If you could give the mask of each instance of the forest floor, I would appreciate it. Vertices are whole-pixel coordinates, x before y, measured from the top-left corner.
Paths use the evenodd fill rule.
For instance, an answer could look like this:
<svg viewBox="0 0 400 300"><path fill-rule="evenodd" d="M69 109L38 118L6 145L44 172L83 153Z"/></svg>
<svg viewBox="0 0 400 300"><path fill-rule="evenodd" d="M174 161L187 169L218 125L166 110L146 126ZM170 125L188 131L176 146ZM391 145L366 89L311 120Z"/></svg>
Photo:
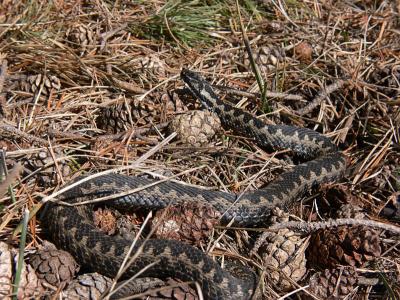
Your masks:
<svg viewBox="0 0 400 300"><path fill-rule="evenodd" d="M55 193L79 176L113 170L131 175L139 175L163 180L167 178L208 189L238 193L260 189L293 166L293 157L289 151L268 151L256 145L252 140L218 127L218 119L201 111L201 104L186 93L179 75L183 67L198 72L212 84L220 96L268 124L285 124L312 129L329 137L346 154L347 171L340 181L324 185L302 196L284 212L280 211L259 230L227 228L211 220L212 212L201 206L175 207L175 216L168 216L180 230L167 236L197 246L222 265L231 260L251 268L259 277L258 292L266 299L300 298L325 299L330 295L336 299L400 299L400 109L400 1L240 1L240 5L233 0L207 1L111 1L101 0L47 1L35 0L27 1L3 0L0 10L0 131L1 135L0 238L0 275L0 296L17 294L19 299L44 295L79 295L83 298L103 293L111 279L94 279L80 287L85 267L77 272L76 262L70 263L64 279L60 268L66 264L51 246L43 246L47 235L37 214L45 200L55 200ZM96 225L107 234L135 234L143 227L148 234L147 212L124 214L101 206L94 213ZM191 299L197 292L172 280L177 287L150 293L142 299ZM55 267L44 260L33 264L31 256L39 252L58 262ZM302 222L305 232L289 227L288 220ZM270 226L279 223L287 229L274 230ZM164 214L153 213L150 223ZM47 273L51 268L57 275L51 279ZM307 225L321 222L318 230ZM168 235L163 231L154 233L157 237Z"/></svg>

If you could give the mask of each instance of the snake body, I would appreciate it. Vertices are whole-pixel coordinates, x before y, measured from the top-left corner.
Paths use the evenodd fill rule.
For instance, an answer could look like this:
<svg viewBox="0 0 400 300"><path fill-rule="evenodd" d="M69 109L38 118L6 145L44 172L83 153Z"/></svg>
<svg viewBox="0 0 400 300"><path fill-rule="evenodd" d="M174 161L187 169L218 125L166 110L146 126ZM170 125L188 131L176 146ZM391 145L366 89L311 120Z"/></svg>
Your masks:
<svg viewBox="0 0 400 300"><path fill-rule="evenodd" d="M289 149L307 161L294 167L263 189L238 195L217 191L210 191L167 181L152 186L135 193L113 200L113 206L157 209L187 201L197 201L209 203L222 214L222 222L227 223L233 219L236 226L260 226L271 213L272 208L290 206L298 196L318 184L335 181L342 176L346 166L344 156L328 138L312 130L284 125L266 125L254 116L220 100L208 82L192 71L182 70L181 77L195 97L199 99L206 108L218 114L224 127L232 129L242 135L251 138L261 147L279 149ZM198 282L206 299L249 299L254 291L254 282L240 279L233 276L201 251L196 248L177 241L156 239L151 239L144 242L139 241L135 246L132 253L139 251L139 255L126 270L123 277L129 277L148 267L140 276L161 278L172 277L187 281ZM91 208L87 205L68 206L55 203L48 203L44 219L49 233L54 242L71 253L79 262L107 276L115 276L131 245L131 241L115 236L107 236L93 225ZM62 200L72 203L78 203L94 197L106 196L150 184L154 181L145 178L113 174L108 174L87 181L70 189L62 195Z"/></svg>

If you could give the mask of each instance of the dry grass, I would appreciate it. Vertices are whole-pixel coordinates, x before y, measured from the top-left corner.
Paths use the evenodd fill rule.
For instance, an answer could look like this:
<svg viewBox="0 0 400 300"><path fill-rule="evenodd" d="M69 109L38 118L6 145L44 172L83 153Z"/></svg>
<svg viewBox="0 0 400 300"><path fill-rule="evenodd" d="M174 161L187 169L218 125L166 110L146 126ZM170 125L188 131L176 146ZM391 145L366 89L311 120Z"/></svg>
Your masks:
<svg viewBox="0 0 400 300"><path fill-rule="evenodd" d="M130 165L169 135L165 125L176 113L199 106L195 103L181 103L180 90L183 86L178 75L182 67L197 70L216 84L242 90L248 94L229 92L225 98L258 115L267 123L282 123L312 128L332 138L348 156L349 168L344 180L332 188L338 192L332 196L328 192L314 193L291 210L298 218L308 221L331 217L341 205L347 203L360 206L371 219L396 225L399 221L400 165L400 38L400 1L277 1L244 1L241 15L254 56L267 90L267 102L261 104L259 88L247 58L237 12L233 1L203 1L213 3L206 11L190 1L188 8L177 2L180 10L175 11L162 7L165 1L145 1L141 4L125 1L18 1L6 0L0 11L0 50L3 69L0 79L1 147L7 151L5 163L10 169L20 162L24 167L23 174L11 193L0 200L0 237L16 247L19 239L12 239L12 232L20 221L25 208L29 209L77 176ZM284 152L268 153L251 142L227 131L220 135L207 147L191 148L177 140L170 142L126 172L132 174L149 173L170 177L182 173L176 180L213 189L237 192L260 188L291 165ZM103 109L117 103L126 103L147 110L141 118L131 118L135 129L116 134L102 131L95 121ZM256 234L241 230L224 234L213 253L219 256L218 248L226 250L227 256L246 257L252 266L259 264L247 255ZM382 233L383 256L361 272L387 272L391 268L400 277L399 244L393 237ZM47 89L40 81L35 93L24 88L29 76L39 74L58 77L61 88ZM384 289L359 289L364 298L378 294L388 298L391 292L399 295L399 284L389 280ZM27 250L37 246L42 238L40 225L35 217L30 220ZM271 285L264 287L265 298L278 298L286 293ZM202 13L205 21L200 24L194 16ZM381 261L392 263L382 267ZM397 216L390 215L397 207ZM47 155L45 162L38 157Z"/></svg>

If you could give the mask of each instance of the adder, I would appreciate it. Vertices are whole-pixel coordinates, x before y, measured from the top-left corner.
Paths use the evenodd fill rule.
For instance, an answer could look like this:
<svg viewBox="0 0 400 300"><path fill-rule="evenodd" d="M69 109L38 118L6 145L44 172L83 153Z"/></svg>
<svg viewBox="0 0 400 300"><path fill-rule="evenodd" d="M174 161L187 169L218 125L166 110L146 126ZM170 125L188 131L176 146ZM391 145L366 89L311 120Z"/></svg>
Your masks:
<svg viewBox="0 0 400 300"><path fill-rule="evenodd" d="M210 204L223 215L221 223L227 223L233 219L236 226L261 226L265 223L274 207L289 207L303 193L322 183L335 181L341 177L346 167L344 156L330 139L310 129L284 125L267 125L250 114L222 101L215 93L210 84L195 72L184 69L181 73L181 78L195 97L200 101L204 107L218 114L223 126L251 139L260 146L269 149L290 149L295 155L303 158L304 163L299 164L282 174L265 188L245 193L239 197L234 194L218 191L211 191L166 181L132 194L113 200L113 206L143 208L153 210L187 201L205 202ZM172 277L191 282L197 282L200 286L205 299L250 299L256 285L254 281L235 277L225 270L209 256L198 249L178 241L157 239L150 239L144 242L140 240L135 246L133 252L140 251L138 256L124 274L125 278L131 277L152 263L140 276L161 278ZM111 277L115 276L131 245L132 241L116 236L109 236L101 232L92 222L92 211L90 205L67 206L48 202L44 221L51 238L58 246L68 251L82 264L104 275ZM108 174L85 182L69 190L62 195L61 200L74 204L90 199L117 193L146 185L154 181L149 179L118 174Z"/></svg>

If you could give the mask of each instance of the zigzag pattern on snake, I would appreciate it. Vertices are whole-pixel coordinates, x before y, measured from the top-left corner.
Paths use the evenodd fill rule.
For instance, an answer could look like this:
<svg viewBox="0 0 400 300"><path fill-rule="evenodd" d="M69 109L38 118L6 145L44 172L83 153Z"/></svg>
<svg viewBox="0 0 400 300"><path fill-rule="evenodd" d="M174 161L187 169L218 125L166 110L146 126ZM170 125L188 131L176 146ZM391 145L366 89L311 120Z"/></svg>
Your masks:
<svg viewBox="0 0 400 300"><path fill-rule="evenodd" d="M208 82L192 71L182 70L181 77L191 92L208 109L218 114L224 127L232 129L242 135L251 138L261 147L277 149L290 149L295 154L309 161L297 165L274 181L265 188L243 194L239 197L233 194L217 191L209 191L172 182L163 182L129 195L113 200L113 205L152 209L163 208L170 204L175 204L185 201L199 201L209 203L223 215L221 222L226 223L233 219L237 226L260 226L265 222L274 207L288 207L304 192L321 183L334 181L341 177L345 169L345 158L330 139L312 130L284 125L266 125L254 116L220 100ZM161 278L172 277L187 281L198 282L206 299L249 299L253 293L255 283L234 277L201 251L184 243L170 240L151 239L144 242L137 242L133 254L143 246L139 255L124 274L125 278L132 276L148 265L154 264L139 276ZM68 251L82 264L88 266L93 270L110 277L115 276L130 246L132 241L114 236L108 236L95 227L92 221L92 212L90 205L67 206L49 202L44 220L51 238L58 246ZM117 193L146 185L154 181L148 179L117 174L108 174L85 182L69 190L62 195L62 200L71 203L78 203L93 198Z"/></svg>

